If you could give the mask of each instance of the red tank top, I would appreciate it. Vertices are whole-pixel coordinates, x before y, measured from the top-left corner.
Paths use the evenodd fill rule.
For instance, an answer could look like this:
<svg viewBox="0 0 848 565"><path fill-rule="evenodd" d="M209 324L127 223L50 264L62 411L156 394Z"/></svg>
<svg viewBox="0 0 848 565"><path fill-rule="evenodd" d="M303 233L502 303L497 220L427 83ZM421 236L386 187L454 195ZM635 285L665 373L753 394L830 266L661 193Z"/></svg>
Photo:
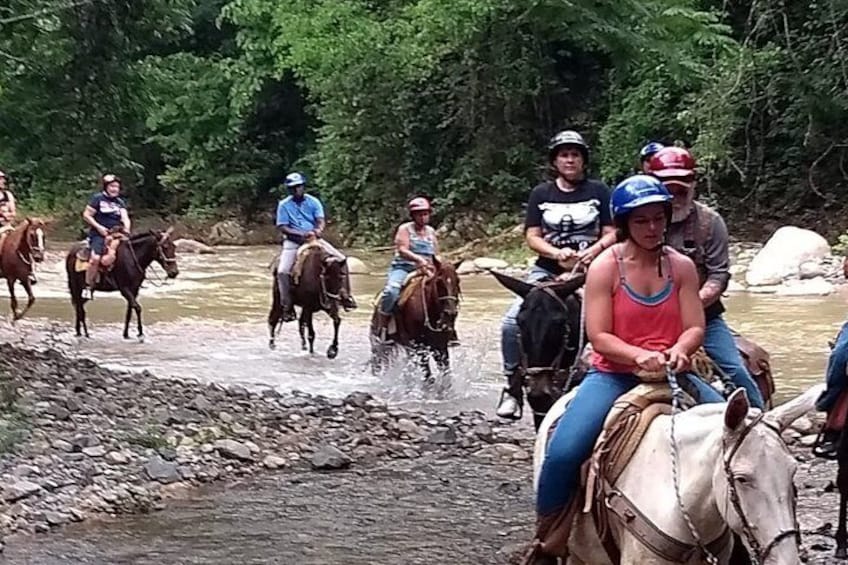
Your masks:
<svg viewBox="0 0 848 565"><path fill-rule="evenodd" d="M613 292L613 320L611 333L630 345L653 351L663 351L676 343L683 330L678 292L673 280L670 262L664 255L663 260L666 264L666 284L662 290L651 296L644 296L637 293L627 284L624 263L616 248L612 252L617 260L619 275L619 281ZM595 352L592 358L592 365L599 370L607 372L624 373L632 373L638 368L634 365L627 365L614 362Z"/></svg>

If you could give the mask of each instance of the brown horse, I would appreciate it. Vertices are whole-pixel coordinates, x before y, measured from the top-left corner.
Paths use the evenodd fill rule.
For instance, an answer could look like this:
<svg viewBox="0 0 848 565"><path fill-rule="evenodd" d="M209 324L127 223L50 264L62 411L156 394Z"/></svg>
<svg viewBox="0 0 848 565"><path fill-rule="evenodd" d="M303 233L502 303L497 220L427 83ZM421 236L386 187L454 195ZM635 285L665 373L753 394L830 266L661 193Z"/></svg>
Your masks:
<svg viewBox="0 0 848 565"><path fill-rule="evenodd" d="M34 263L44 261L44 222L37 218L28 218L13 230L5 235L0 248L0 272L7 282L14 322L21 319L34 303L35 299L32 289L31 277L34 271ZM28 301L26 307L18 313L18 303L14 290L15 281L19 281L27 293Z"/></svg>
<svg viewBox="0 0 848 565"><path fill-rule="evenodd" d="M302 307L298 322L302 351L307 349L307 331L308 333L308 349L310 354L314 353L315 332L313 326L313 313L321 311L326 312L333 321L334 333L333 340L327 351L327 358L334 359L338 353L338 336L341 320L339 313L343 276L341 262L330 256L318 245L307 244L307 249L300 251L306 254L298 260L300 264L298 281L293 281L291 290L293 305ZM268 319L270 335L269 347L274 350L277 327L282 323L283 312L282 300L277 283L277 272L275 267L272 274L272 304Z"/></svg>
<svg viewBox="0 0 848 565"><path fill-rule="evenodd" d="M176 248L170 237L172 228L164 232L153 230L138 233L121 242L117 249L115 262L110 270L101 274L100 280L95 286L94 291L109 292L119 291L127 303L123 337L129 340L129 325L134 311L136 315L139 341L144 339L140 305L137 300L137 295L146 276L146 270L155 260L165 271L168 278L175 278L179 273L176 257ZM82 291L85 285L85 270L77 269L77 254L84 249L84 243L76 243L67 253L65 262L69 288L76 315L75 323L76 335L89 337L84 306L87 299L82 298Z"/></svg>
<svg viewBox="0 0 848 565"><path fill-rule="evenodd" d="M416 357L428 383L434 383L429 361L431 355L441 376L449 375L450 367L448 344L453 335L461 293L460 280L453 263L434 260L435 271L408 282L415 288L404 289L403 294L411 292L406 300L402 298L395 315L397 330L394 336L395 344L406 348L409 353ZM396 346L382 343L377 332L377 318L379 305L375 305L371 323L372 371L376 374L385 369L396 352Z"/></svg>

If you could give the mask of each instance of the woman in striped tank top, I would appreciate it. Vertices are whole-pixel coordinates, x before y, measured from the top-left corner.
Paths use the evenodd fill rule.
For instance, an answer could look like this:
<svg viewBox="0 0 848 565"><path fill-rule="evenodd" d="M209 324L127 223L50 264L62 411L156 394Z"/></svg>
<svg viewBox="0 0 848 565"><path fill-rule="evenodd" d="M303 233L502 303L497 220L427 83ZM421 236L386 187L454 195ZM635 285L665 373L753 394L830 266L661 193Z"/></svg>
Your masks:
<svg viewBox="0 0 848 565"><path fill-rule="evenodd" d="M702 305L698 295L699 283L695 266L689 258L663 245L665 232L671 219L671 195L659 179L646 175L635 175L624 180L615 189L611 198L611 211L621 242L604 251L589 267L585 289L587 333L594 350L591 368L553 433L539 480L537 499L537 543L533 563L547 564L564 549L545 542L546 536L567 506L579 482L579 467L590 455L608 412L617 398L637 385L640 373L663 371L668 363L680 374L689 368L689 358L702 344L705 324ZM686 376L698 392L700 402L722 402L724 398L700 379Z"/></svg>

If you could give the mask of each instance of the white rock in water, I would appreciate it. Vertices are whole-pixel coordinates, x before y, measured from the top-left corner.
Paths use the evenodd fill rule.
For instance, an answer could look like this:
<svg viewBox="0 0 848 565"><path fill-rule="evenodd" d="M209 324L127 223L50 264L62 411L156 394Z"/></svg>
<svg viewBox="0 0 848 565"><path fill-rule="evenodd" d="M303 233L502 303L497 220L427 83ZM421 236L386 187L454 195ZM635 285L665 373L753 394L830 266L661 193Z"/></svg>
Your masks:
<svg viewBox="0 0 848 565"><path fill-rule="evenodd" d="M368 269L365 263L361 260L355 257L347 256L347 265L349 274L356 274L356 275L369 273Z"/></svg>
<svg viewBox="0 0 848 565"><path fill-rule="evenodd" d="M822 277L817 277L809 280L789 281L777 289L776 294L780 296L825 296L834 292L834 285L826 280Z"/></svg>
<svg viewBox="0 0 848 565"><path fill-rule="evenodd" d="M801 264L810 261L817 262L830 253L830 246L822 236L813 231L791 226L784 226L777 230L753 259L746 274L746 281L749 286L777 285L788 277L799 276Z"/></svg>
<svg viewBox="0 0 848 565"><path fill-rule="evenodd" d="M183 238L175 240L174 242L177 252L182 253L214 254L218 252L212 247L196 240Z"/></svg>
<svg viewBox="0 0 848 565"><path fill-rule="evenodd" d="M472 274L480 272L481 269L478 268L473 261L466 260L461 263L457 269L457 274L461 275L465 275Z"/></svg>
<svg viewBox="0 0 848 565"><path fill-rule="evenodd" d="M746 290L744 286L738 282L731 279L728 283L727 287L726 292L742 292Z"/></svg>
<svg viewBox="0 0 848 565"><path fill-rule="evenodd" d="M505 261L500 259L485 257L481 257L479 258L475 258L473 262L476 267L483 270L496 269L505 269L510 265Z"/></svg>
<svg viewBox="0 0 848 565"><path fill-rule="evenodd" d="M799 275L802 280L815 278L825 276L825 271L823 265L817 261L806 261L799 266Z"/></svg>

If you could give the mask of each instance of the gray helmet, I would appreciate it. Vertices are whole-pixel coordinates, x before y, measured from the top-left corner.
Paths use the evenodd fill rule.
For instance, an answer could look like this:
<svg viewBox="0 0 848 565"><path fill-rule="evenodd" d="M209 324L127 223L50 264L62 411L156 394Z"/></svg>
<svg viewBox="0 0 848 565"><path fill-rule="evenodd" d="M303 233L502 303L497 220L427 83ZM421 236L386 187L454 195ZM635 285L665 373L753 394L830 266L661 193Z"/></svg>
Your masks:
<svg viewBox="0 0 848 565"><path fill-rule="evenodd" d="M588 161L589 153L589 147L581 134L573 130L563 130L556 134L550 141L548 146L549 154L549 161L553 161L559 149L564 146L573 146L580 150L583 156L584 161Z"/></svg>

